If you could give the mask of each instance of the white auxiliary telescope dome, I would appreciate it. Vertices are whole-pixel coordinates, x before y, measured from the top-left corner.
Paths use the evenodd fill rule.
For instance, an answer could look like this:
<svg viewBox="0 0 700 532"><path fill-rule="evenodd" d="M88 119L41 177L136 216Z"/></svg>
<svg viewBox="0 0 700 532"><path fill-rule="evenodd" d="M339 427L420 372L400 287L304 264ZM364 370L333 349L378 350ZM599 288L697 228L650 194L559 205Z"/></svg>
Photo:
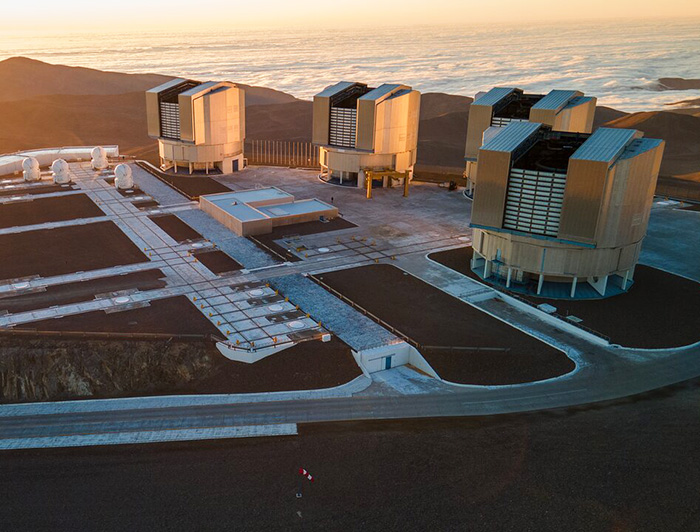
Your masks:
<svg viewBox="0 0 700 532"><path fill-rule="evenodd" d="M24 180L28 182L34 181L38 181L41 179L40 168L39 163L37 159L33 157L28 157L23 160L22 164Z"/></svg>
<svg viewBox="0 0 700 532"><path fill-rule="evenodd" d="M134 184L133 180L131 167L128 165L123 163L118 165L115 169L115 186L119 189L124 190L133 188Z"/></svg>
<svg viewBox="0 0 700 532"><path fill-rule="evenodd" d="M64 159L58 159L53 162L51 167L53 179L54 183L59 184L66 184L71 182L71 178L69 170L69 165Z"/></svg>
<svg viewBox="0 0 700 532"><path fill-rule="evenodd" d="M95 146L91 151L91 155L92 159L91 161L91 165L94 170L101 170L107 168L109 165L105 149L101 146Z"/></svg>

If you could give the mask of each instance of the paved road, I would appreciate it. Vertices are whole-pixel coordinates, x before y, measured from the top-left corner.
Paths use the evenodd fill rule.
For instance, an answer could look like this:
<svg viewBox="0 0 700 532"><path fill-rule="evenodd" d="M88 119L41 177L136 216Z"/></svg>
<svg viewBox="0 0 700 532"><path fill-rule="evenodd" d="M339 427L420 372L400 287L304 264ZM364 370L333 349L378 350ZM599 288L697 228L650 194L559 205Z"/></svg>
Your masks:
<svg viewBox="0 0 700 532"><path fill-rule="evenodd" d="M107 433L113 432L232 426L355 420L487 415L571 406L628 396L700 376L700 347L693 347L673 353L652 355L641 361L626 351L600 348L595 355L600 358L595 365L585 365L572 375L551 381L518 386L490 387L464 387L451 394L428 394L391 397L362 396L300 401L286 401L119 411L0 417L0 439Z"/></svg>

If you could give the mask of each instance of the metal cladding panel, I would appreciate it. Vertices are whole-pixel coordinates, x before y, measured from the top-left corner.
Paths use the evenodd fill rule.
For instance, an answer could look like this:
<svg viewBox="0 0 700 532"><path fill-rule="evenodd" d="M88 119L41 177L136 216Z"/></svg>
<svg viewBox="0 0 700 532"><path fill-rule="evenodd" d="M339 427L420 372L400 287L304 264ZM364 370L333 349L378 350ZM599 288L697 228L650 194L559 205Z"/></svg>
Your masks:
<svg viewBox="0 0 700 532"><path fill-rule="evenodd" d="M482 144L483 135L484 131L490 127L493 111L492 106L482 105L476 105L472 103L469 110L465 154L466 158L477 160L479 149Z"/></svg>
<svg viewBox="0 0 700 532"><path fill-rule="evenodd" d="M531 108L529 114L529 120L532 122L541 123L550 126L553 130L557 130L559 131L564 130L560 127L555 127L558 125L557 122L558 115L556 110L552 109L537 109Z"/></svg>
<svg viewBox="0 0 700 532"><path fill-rule="evenodd" d="M329 98L340 92L349 88L357 84L354 82L342 81L327 87L319 93L315 95L314 99L318 97L319 98Z"/></svg>
<svg viewBox="0 0 700 532"><path fill-rule="evenodd" d="M598 238L602 245L613 247L626 246L641 240L646 232L664 147L663 141L652 139L640 139L634 143L643 140L647 141L633 155L620 157L615 165L614 182L608 203L604 206L606 213L604 226L600 227Z"/></svg>
<svg viewBox="0 0 700 532"><path fill-rule="evenodd" d="M605 162L609 164L613 163L615 159L621 155L629 143L635 138L642 135L638 130L610 128L599 128L581 145L571 157L570 160L591 161Z"/></svg>
<svg viewBox="0 0 700 532"><path fill-rule="evenodd" d="M582 96L582 92L571 90L552 90L535 104L531 109L534 110L551 110L558 112L561 110L575 97Z"/></svg>
<svg viewBox="0 0 700 532"><path fill-rule="evenodd" d="M481 150L506 152L510 153L516 149L531 136L535 135L542 125L538 123L522 121L524 122L513 122L506 126L503 131L491 139L481 147Z"/></svg>
<svg viewBox="0 0 700 532"><path fill-rule="evenodd" d="M313 114L312 137L312 143L320 145L329 145L330 115L330 96L315 95L313 102Z"/></svg>
<svg viewBox="0 0 700 532"><path fill-rule="evenodd" d="M246 99L245 90L239 87L238 90L239 121L239 130L240 140L243 144L246 137Z"/></svg>
<svg viewBox="0 0 700 532"><path fill-rule="evenodd" d="M554 128L556 131L565 131L579 133L591 133L592 131L597 102L596 98L586 97L577 97L572 100L562 111L558 113Z"/></svg>
<svg viewBox="0 0 700 532"><path fill-rule="evenodd" d="M504 98L508 96L517 90L516 88L494 87L486 93L472 102L471 106L485 106L492 107L502 100Z"/></svg>
<svg viewBox="0 0 700 532"><path fill-rule="evenodd" d="M567 173L567 179L563 204L558 238L565 240L595 244L596 234L603 196L609 169L608 163L604 161L588 160L577 160L570 158Z"/></svg>
<svg viewBox="0 0 700 532"><path fill-rule="evenodd" d="M478 187L475 193L472 210L472 223L481 226L493 227L498 229L502 228L505 206L506 192L511 164L511 152L489 151L482 148L479 152L478 160L479 176Z"/></svg>
<svg viewBox="0 0 700 532"><path fill-rule="evenodd" d="M410 90L402 90L376 105L376 122L374 148L375 153L400 153L417 149L420 103L420 92Z"/></svg>
<svg viewBox="0 0 700 532"><path fill-rule="evenodd" d="M194 112L193 98L184 94L180 94L178 97L178 103L180 110L180 139L184 141L195 142L195 135Z"/></svg>
<svg viewBox="0 0 700 532"><path fill-rule="evenodd" d="M147 126L147 134L152 138L159 138L161 133L160 128L160 115L158 93L151 91L146 91L146 104Z"/></svg>
<svg viewBox="0 0 700 532"><path fill-rule="evenodd" d="M375 136L376 112L376 102L373 100L366 100L358 99L357 104L357 110L356 140L355 145L357 149L370 151L374 149Z"/></svg>

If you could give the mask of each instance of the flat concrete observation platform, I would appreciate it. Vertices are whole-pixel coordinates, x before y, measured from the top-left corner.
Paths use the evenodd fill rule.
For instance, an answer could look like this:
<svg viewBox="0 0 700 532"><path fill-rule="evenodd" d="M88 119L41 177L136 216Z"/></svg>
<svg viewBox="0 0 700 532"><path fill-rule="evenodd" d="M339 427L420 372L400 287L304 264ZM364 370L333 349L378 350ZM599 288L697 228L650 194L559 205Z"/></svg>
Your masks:
<svg viewBox="0 0 700 532"><path fill-rule="evenodd" d="M185 330L177 324L179 314L198 326L188 332L214 333L246 347L274 345L274 338L302 341L254 364L230 362L218 353L204 350L192 359L182 359L182 346L159 344L149 356L164 370L156 379L164 383L155 393L152 388L129 388L133 384L114 375L115 383L123 388L100 395L92 387L85 397L120 397L119 399L0 406L0 432L7 439L113 434L116 441L145 441L165 429L181 430L193 438L211 429L212 415L222 428L347 419L493 414L591 402L641 392L700 374L695 347L649 352L615 348L533 308L517 307L483 284L425 258L427 254L471 243L470 204L459 192L417 183L408 199L379 189L369 201L352 191L320 183L316 173L285 168L249 168L234 175L210 179L231 189L280 186L263 200L283 203L253 206L274 219L273 209L288 203L285 198L317 196L327 205L333 205L347 222L319 232L315 226L329 226L318 220L273 233L263 246L235 234L197 207L197 204L139 168L133 168L138 191L119 193L109 182L111 172L92 172L88 163L72 164L73 189L54 196L86 195L103 213L102 222L113 224L144 260L56 274L52 268L42 275L0 282L0 326L29 329L41 325L58 331L83 325L86 329L114 330L141 326L168 334ZM452 385L403 367L361 376L362 371L349 351L386 348L401 340L356 305L370 307L371 312L400 330L408 323L423 344L451 348L456 340L470 348L507 347L517 333L528 340L531 354L558 354L577 368L557 378L568 369L542 376L547 380L505 386ZM372 287L363 287L369 275L356 276L342 289L354 303L343 300L308 277L314 275L340 278L353 275L344 271L356 267L386 268L392 264L413 275L377 276ZM430 319L422 319L421 308L443 308L435 303L451 296L447 328L461 328L442 346L439 327L429 328L441 319L437 310ZM433 359L444 371L467 356L465 352L440 352ZM99 355L107 348L91 343L81 361L84 367L107 361ZM100 223L93 218L47 222L54 225L47 231ZM409 299L398 304L394 315L377 306L391 300L393 288ZM120 351L109 357L127 366L140 360ZM185 387L182 380L168 381L172 362L181 376L195 376ZM26 237L39 226L11 227L6 229ZM322 343L313 339L322 332L332 331L332 342ZM52 396L19 397L17 401L45 400ZM266 250L275 246L283 250L282 258ZM480 343L470 343L477 323ZM40 359L65 364L51 354ZM141 394L172 394L158 397L133 397ZM417 281L431 286L411 289ZM273 387L285 395L267 394ZM153 316L160 313L165 321L153 321ZM170 301L180 302L168 313ZM110 441L106 435L93 440Z"/></svg>

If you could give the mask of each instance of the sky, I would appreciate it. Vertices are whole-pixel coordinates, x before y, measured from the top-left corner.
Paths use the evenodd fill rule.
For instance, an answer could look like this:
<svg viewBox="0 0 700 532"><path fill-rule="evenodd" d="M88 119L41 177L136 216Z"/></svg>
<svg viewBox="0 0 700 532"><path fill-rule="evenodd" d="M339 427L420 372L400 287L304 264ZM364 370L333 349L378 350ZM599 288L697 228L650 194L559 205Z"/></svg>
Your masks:
<svg viewBox="0 0 700 532"><path fill-rule="evenodd" d="M231 28L243 24L256 27L308 26L318 28L356 24L369 27L386 23L393 26L408 25L472 24L476 22L502 23L606 20L625 18L643 19L656 18L700 18L700 0L585 0L569 4L548 0L356 0L347 3L330 0L119 0L112 2L101 2L93 0L0 0L0 15L5 27L20 32L35 30L60 32L77 29L98 31L102 26L118 32L131 28L158 30L177 29Z"/></svg>

